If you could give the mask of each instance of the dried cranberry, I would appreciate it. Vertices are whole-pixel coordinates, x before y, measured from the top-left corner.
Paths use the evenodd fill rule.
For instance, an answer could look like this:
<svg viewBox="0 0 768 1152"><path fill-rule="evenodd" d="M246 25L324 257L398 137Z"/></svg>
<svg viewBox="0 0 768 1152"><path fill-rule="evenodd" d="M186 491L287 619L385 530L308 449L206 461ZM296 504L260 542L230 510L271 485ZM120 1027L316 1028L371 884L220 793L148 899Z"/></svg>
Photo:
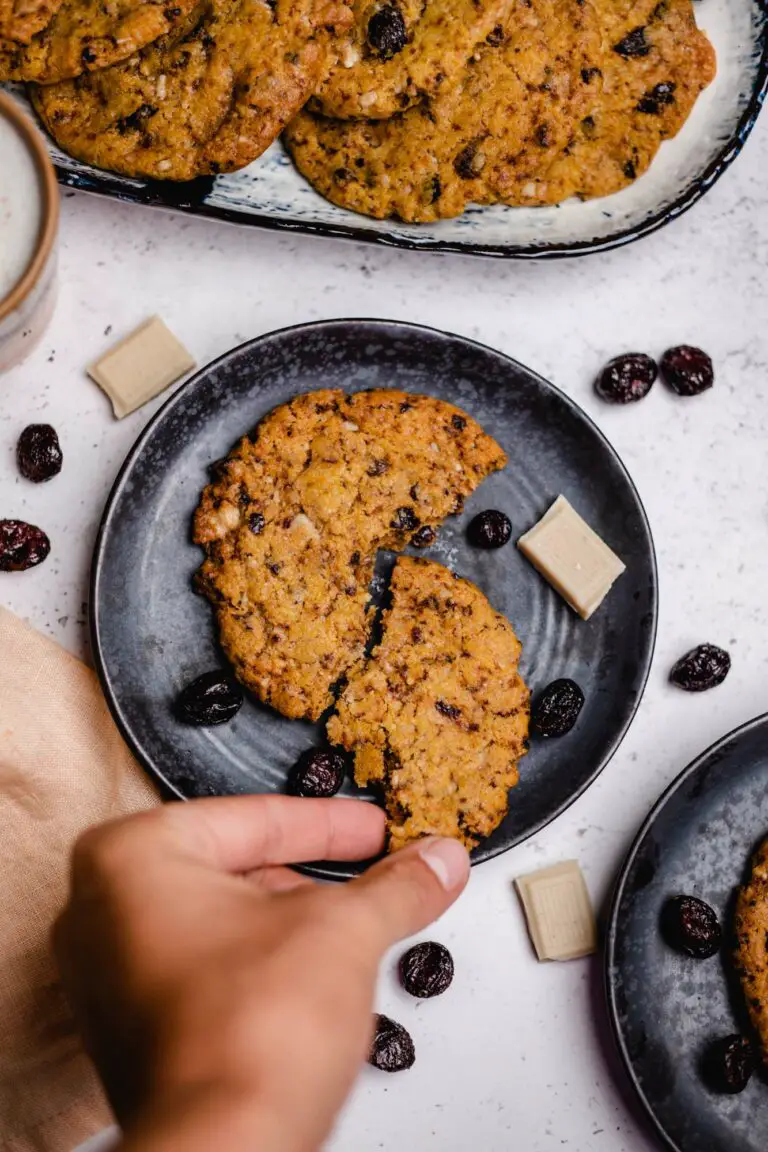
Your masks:
<svg viewBox="0 0 768 1152"><path fill-rule="evenodd" d="M368 1057L368 1062L380 1070L391 1073L410 1068L415 1061L415 1051L412 1038L403 1026L383 1014L375 1014L375 1031Z"/></svg>
<svg viewBox="0 0 768 1152"><path fill-rule="evenodd" d="M444 993L452 982L454 974L453 958L447 948L436 942L425 942L416 945L408 950L400 960L399 970L403 986L412 996L420 998L430 998Z"/></svg>
<svg viewBox="0 0 768 1152"><path fill-rule="evenodd" d="M705 1066L708 1083L717 1091L730 1094L737 1094L745 1089L756 1067L756 1059L754 1049L749 1040L737 1034L733 1034L725 1037L714 1043L706 1053Z"/></svg>
<svg viewBox="0 0 768 1152"><path fill-rule="evenodd" d="M454 170L463 179L472 179L478 177L485 166L486 160L486 154L480 149L485 137L479 136L468 143L457 155L454 160Z"/></svg>
<svg viewBox="0 0 768 1152"><path fill-rule="evenodd" d="M532 717L532 731L541 737L559 737L568 733L573 727L577 720L585 700L583 692L572 679L562 678L552 682L543 690L536 703Z"/></svg>
<svg viewBox="0 0 768 1152"><path fill-rule="evenodd" d="M658 374L658 370L655 360L643 353L630 353L612 359L601 371L595 382L595 391L605 401L622 404L640 400L648 394Z"/></svg>
<svg viewBox="0 0 768 1152"><path fill-rule="evenodd" d="M31 424L22 431L17 444L17 461L20 472L26 478L36 483L44 482L51 479L61 471L63 458L56 430L49 424Z"/></svg>
<svg viewBox="0 0 768 1152"><path fill-rule="evenodd" d="M724 650L711 644L701 644L681 658L674 664L669 677L670 681L677 686L689 692L700 692L717 686L724 681L731 667L730 655Z"/></svg>
<svg viewBox="0 0 768 1152"><path fill-rule="evenodd" d="M714 371L711 358L701 349L693 346L681 345L669 349L663 355L660 365L663 378L670 388L679 395L687 397L697 395L713 386L714 380Z"/></svg>
<svg viewBox="0 0 768 1152"><path fill-rule="evenodd" d="M476 547L487 549L497 549L507 544L511 537L512 531L512 524L508 517L501 511L490 509L480 513L473 518L468 527L467 534L470 543Z"/></svg>
<svg viewBox="0 0 768 1152"><path fill-rule="evenodd" d="M645 30L643 26L638 26L633 29L621 40L613 45L613 51L625 58L640 57L646 56L650 53L651 47L647 41L645 35Z"/></svg>
<svg viewBox="0 0 768 1152"><path fill-rule="evenodd" d="M716 914L712 908L702 900L692 896L680 895L670 900L665 904L662 915L662 926L665 937L670 945L696 959L706 959L716 954L721 946L722 938L722 930Z"/></svg>
<svg viewBox="0 0 768 1152"><path fill-rule="evenodd" d="M228 722L237 714L243 702L243 692L231 676L218 670L214 670L202 674L183 689L176 700L176 713L179 719L188 724L199 726L213 726Z"/></svg>
<svg viewBox="0 0 768 1152"><path fill-rule="evenodd" d="M411 507L404 506L397 509L390 525L394 529L411 532L419 528L421 522Z"/></svg>
<svg viewBox="0 0 768 1152"><path fill-rule="evenodd" d="M370 19L367 30L367 39L371 50L383 60L390 59L400 52L407 44L408 36L406 25L401 10L397 5L390 3L379 9Z"/></svg>
<svg viewBox="0 0 768 1152"><path fill-rule="evenodd" d="M642 113L652 115L658 115L662 106L668 106L675 103L675 96L676 84L672 82L661 82L645 93L636 106L636 110Z"/></svg>
<svg viewBox="0 0 768 1152"><path fill-rule="evenodd" d="M293 795L303 797L330 797L336 794L342 786L345 767L344 758L339 752L328 749L308 749L301 755L291 771L289 782L289 790Z"/></svg>
<svg viewBox="0 0 768 1152"><path fill-rule="evenodd" d="M10 520L0 520L0 571L6 572L27 570L43 562L50 552L50 542L46 534L39 528L23 521Z"/></svg>
<svg viewBox="0 0 768 1152"><path fill-rule="evenodd" d="M426 548L431 546L437 538L437 534L434 528L428 525L423 525L411 538L411 545L418 548Z"/></svg>

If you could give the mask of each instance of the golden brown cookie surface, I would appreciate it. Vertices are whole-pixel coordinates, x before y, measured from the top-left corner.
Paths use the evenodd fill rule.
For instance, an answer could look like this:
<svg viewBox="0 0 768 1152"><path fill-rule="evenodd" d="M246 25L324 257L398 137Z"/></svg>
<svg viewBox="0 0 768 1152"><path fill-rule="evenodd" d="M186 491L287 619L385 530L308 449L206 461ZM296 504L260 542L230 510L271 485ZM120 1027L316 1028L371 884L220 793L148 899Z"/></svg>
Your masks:
<svg viewBox="0 0 768 1152"><path fill-rule="evenodd" d="M168 34L198 6L199 0L113 0L65 0L41 29L25 43L14 46L0 44L0 80L24 80L47 84L78 76L84 72L105 68L126 59L164 35Z"/></svg>
<svg viewBox="0 0 768 1152"><path fill-rule="evenodd" d="M455 836L471 849L497 827L508 811L508 790L518 782L518 760L525 754L529 715L529 692L519 673L520 644L509 622L494 609L479 589L435 562L402 557L397 561L392 582L392 607L384 614L382 640L367 663L353 673L327 726L330 742L355 750L355 777L358 784L382 786L389 815L389 850L426 835Z"/></svg>
<svg viewBox="0 0 768 1152"><path fill-rule="evenodd" d="M600 30L591 0L516 0L504 31L500 29L478 53L458 82L445 86L433 100L387 121L338 121L303 111L287 130L285 138L298 168L323 195L340 205L379 218L395 216L407 221L424 222L459 215L469 203L493 203L509 194L514 185L523 185L532 173L548 165L573 136L589 105L589 85L582 77L600 50Z"/></svg>
<svg viewBox="0 0 768 1152"><path fill-rule="evenodd" d="M750 880L739 890L734 919L734 926L737 943L735 959L751 1021L761 1044L763 1062L768 1064L768 919L768 839L757 850L752 862Z"/></svg>
<svg viewBox="0 0 768 1152"><path fill-rule="evenodd" d="M481 48L456 84L444 86L434 98L387 121L345 121L321 117L305 109L289 127L284 138L298 168L322 195L339 205L376 218L396 217L411 222L427 222L460 214L469 203L533 206L608 194L631 182L646 169L663 141L677 132L689 115L697 97L714 75L714 53L708 40L696 26L690 0L645 0L633 6L602 0L517 0L503 32Z"/></svg>
<svg viewBox="0 0 768 1152"><path fill-rule="evenodd" d="M387 118L453 84L464 70L476 47L492 34L497 25L504 23L511 6L511 0L353 0L355 21L336 52L337 63L318 93L318 104L323 114L343 118Z"/></svg>
<svg viewBox="0 0 768 1152"><path fill-rule="evenodd" d="M209 0L201 3L183 37L167 37L115 67L34 92L34 101L41 118L59 145L78 159L131 176L179 180L241 168L262 154L308 97L326 68L333 27L347 23L350 10L335 0L279 0L273 7L264 0Z"/></svg>
<svg viewBox="0 0 768 1152"><path fill-rule="evenodd" d="M571 195L589 198L608 195L633 182L647 170L663 142L675 136L687 120L700 93L712 82L716 71L715 53L706 35L697 28L690 0L645 0L628 8L601 2L605 44L599 75L594 75L594 102L578 129L572 145L558 157L548 170L541 172L520 202L536 204L557 203Z"/></svg>
<svg viewBox="0 0 768 1152"><path fill-rule="evenodd" d="M421 526L437 526L491 472L506 464L504 453L470 416L437 399L394 391L374 391L348 395L336 390L303 395L273 411L218 467L218 477L205 490L195 517L194 538L208 553L199 575L200 588L214 604L221 643L239 678L262 700L287 716L318 718L331 702L330 687L362 658L369 627L365 606L377 548L401 549Z"/></svg>
<svg viewBox="0 0 768 1152"><path fill-rule="evenodd" d="M4 51L10 50L12 46L28 44L34 35L44 29L65 0L0 0L0 61Z"/></svg>

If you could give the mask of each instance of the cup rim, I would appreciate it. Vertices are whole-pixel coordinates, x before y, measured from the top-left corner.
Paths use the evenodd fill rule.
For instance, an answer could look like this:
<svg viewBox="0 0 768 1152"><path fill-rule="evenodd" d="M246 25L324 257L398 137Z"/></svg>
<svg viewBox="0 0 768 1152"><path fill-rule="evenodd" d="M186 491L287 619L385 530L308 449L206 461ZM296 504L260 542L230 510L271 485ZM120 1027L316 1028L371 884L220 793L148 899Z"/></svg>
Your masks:
<svg viewBox="0 0 768 1152"><path fill-rule="evenodd" d="M0 322L17 310L33 289L45 267L55 244L58 228L60 206L57 179L42 135L16 102L7 94L0 92L0 117L6 117L20 134L29 147L41 179L43 202L43 220L34 254L22 277L11 289L9 295L0 301Z"/></svg>

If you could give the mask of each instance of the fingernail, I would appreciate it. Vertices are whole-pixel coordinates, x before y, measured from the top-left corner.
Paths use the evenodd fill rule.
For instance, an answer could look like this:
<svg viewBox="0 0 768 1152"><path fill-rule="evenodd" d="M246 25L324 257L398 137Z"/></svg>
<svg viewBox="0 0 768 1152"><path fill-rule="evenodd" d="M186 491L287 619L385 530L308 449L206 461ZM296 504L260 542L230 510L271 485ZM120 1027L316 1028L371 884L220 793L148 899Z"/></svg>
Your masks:
<svg viewBox="0 0 768 1152"><path fill-rule="evenodd" d="M442 887L448 892L465 882L469 869L469 859L467 851L460 842L452 839L428 839L420 849L421 857L437 878Z"/></svg>

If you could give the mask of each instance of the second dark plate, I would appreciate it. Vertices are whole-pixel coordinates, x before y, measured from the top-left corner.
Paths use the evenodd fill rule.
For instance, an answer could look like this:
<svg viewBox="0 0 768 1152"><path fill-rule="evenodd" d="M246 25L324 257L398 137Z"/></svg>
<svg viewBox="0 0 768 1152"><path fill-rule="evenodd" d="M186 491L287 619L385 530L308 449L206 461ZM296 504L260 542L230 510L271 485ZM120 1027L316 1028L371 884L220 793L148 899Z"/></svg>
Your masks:
<svg viewBox="0 0 768 1152"><path fill-rule="evenodd" d="M623 1061L637 1093L660 1135L674 1152L764 1152L768 1143L768 1083L758 1075L736 1097L714 1093L707 1085L702 1066L711 1043L727 1035L749 1031L745 1008L729 956L734 896L747 871L751 855L768 833L768 716L762 716L729 734L694 761L662 796L639 833L620 876L613 903L605 955L610 1016ZM660 917L667 898L682 894L694 895L710 904L720 916L726 939L721 955L698 961L672 951L661 936Z"/></svg>
<svg viewBox="0 0 768 1152"><path fill-rule="evenodd" d="M181 387L147 426L126 461L107 504L94 555L91 608L93 650L107 699L125 738L141 762L180 796L281 791L296 755L319 738L314 725L285 719L249 698L232 723L212 730L184 727L174 719L170 706L181 687L199 673L221 664L209 606L191 591L191 579L203 556L190 540L191 518L211 465L274 407L307 390L395 387L443 398L468 410L509 452L509 467L487 480L468 502L465 512L442 526L437 546L425 553L474 581L513 624L524 646L523 672L534 693L555 677L572 676L585 691L586 703L575 730L561 740L534 742L523 762L506 821L473 855L484 861L523 840L562 811L590 784L617 748L635 712L648 675L656 630L657 590L655 558L649 526L635 488L613 449L584 413L552 385L504 355L460 337L401 323L350 319L308 325L271 333L228 353ZM542 515L561 492L626 562L627 570L590 622L581 622L511 544L496 552L481 552L466 544L465 527L476 511L500 507L512 518L515 539ZM323 864L313 870L322 876L348 876L355 866ZM350 782L344 792L358 794Z"/></svg>

